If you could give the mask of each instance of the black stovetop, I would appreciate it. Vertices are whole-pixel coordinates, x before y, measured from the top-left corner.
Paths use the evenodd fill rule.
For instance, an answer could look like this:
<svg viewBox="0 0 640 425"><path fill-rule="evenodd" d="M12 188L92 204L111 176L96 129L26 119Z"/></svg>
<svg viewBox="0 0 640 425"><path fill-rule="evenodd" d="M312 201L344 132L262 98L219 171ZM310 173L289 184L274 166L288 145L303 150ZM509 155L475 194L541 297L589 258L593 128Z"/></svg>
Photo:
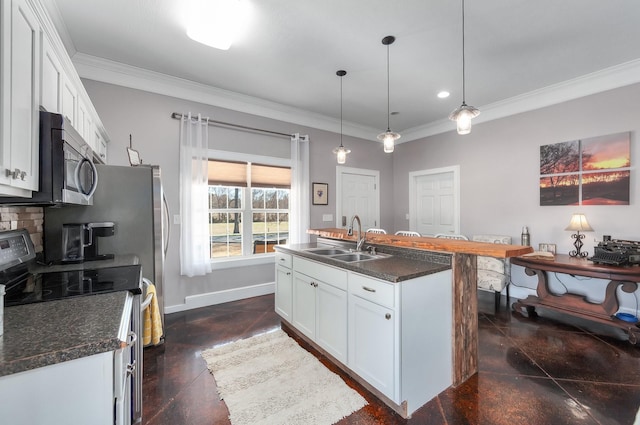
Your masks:
<svg viewBox="0 0 640 425"><path fill-rule="evenodd" d="M5 297L5 306L11 306L56 300L73 297L93 295L103 293L119 291L129 291L136 294L141 294L140 278L141 274L141 265L136 265L125 266L42 273L35 274L24 272L20 277L13 280L12 284L7 286L7 291Z"/></svg>

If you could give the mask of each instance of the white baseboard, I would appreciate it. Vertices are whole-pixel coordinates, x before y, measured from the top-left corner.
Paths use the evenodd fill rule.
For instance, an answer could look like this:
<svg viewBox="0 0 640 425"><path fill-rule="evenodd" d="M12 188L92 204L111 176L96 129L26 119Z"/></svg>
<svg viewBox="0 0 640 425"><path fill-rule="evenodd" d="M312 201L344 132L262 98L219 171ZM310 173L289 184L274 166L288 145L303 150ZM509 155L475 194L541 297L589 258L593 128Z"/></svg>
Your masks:
<svg viewBox="0 0 640 425"><path fill-rule="evenodd" d="M226 290L195 295L185 297L185 304L169 306L165 307L165 314L167 314L194 309L233 301L259 296L270 294L275 292L275 282L262 284Z"/></svg>

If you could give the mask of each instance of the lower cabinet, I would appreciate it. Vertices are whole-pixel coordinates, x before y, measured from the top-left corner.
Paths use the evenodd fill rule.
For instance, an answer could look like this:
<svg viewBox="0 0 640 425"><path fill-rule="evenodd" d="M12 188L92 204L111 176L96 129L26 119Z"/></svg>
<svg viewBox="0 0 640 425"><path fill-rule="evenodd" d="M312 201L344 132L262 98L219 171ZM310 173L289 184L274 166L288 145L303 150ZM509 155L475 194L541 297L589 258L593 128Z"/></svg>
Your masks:
<svg viewBox="0 0 640 425"><path fill-rule="evenodd" d="M349 347L348 364L351 369L385 395L395 401L395 378L397 374L396 366L398 362L396 350L397 344L396 318L397 314L395 309L391 309L367 300L356 295L350 294L348 306L349 316Z"/></svg>
<svg viewBox="0 0 640 425"><path fill-rule="evenodd" d="M343 270L294 256L293 261L293 318L292 325L342 363L346 363L347 359L347 294L346 290L347 272Z"/></svg>
<svg viewBox="0 0 640 425"><path fill-rule="evenodd" d="M2 405L0 412L0 423L16 425L55 425L59 424L72 425L114 425L113 351L98 354L10 375L0 377L0 398Z"/></svg>
<svg viewBox="0 0 640 425"><path fill-rule="evenodd" d="M290 254L290 269L283 265L288 259L276 259L276 310L296 331L305 336L336 359L340 367L355 374L396 411L407 417L452 384L452 271L448 270L399 282L390 282ZM291 311L287 313L288 300L291 300Z"/></svg>
<svg viewBox="0 0 640 425"><path fill-rule="evenodd" d="M275 274L276 280L275 303L275 311L285 320L291 324L292 318L293 276L291 266L291 256L287 254L277 253L276 256L276 265Z"/></svg>

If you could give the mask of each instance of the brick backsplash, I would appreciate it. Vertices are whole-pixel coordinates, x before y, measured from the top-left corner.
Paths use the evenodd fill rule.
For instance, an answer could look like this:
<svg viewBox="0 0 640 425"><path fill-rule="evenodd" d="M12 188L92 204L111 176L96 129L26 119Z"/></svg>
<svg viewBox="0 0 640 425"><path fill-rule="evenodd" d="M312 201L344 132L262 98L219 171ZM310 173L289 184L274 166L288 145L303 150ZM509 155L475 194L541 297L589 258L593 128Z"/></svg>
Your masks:
<svg viewBox="0 0 640 425"><path fill-rule="evenodd" d="M43 207L34 207L13 206L9 207L0 207L0 230L11 230L25 228L28 232L34 245L36 252L42 252L43 248L43 227L44 217Z"/></svg>

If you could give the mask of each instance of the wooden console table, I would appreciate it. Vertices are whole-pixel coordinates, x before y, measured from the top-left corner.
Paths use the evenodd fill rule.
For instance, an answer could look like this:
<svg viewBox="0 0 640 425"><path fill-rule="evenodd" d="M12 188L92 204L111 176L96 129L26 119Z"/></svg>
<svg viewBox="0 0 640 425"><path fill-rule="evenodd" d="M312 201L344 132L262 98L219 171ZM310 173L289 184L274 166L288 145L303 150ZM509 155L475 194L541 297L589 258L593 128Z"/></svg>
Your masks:
<svg viewBox="0 0 640 425"><path fill-rule="evenodd" d="M510 258L511 264L525 267L525 273L530 276L537 275L538 279L537 290L537 296L532 295L513 304L513 310L532 316L536 315L536 306L551 309L601 323L617 327L627 331L631 344L636 344L640 339L640 328L637 323L626 322L615 317L619 307L616 291L619 286L625 293L632 293L637 290L640 279L640 266L612 266L596 264L583 258L577 258L562 254L557 254L554 259L545 259L521 257ZM550 291L547 276L547 272L552 272L611 280L606 286L605 299L601 304L590 302L583 296L569 293L561 294L555 294Z"/></svg>

